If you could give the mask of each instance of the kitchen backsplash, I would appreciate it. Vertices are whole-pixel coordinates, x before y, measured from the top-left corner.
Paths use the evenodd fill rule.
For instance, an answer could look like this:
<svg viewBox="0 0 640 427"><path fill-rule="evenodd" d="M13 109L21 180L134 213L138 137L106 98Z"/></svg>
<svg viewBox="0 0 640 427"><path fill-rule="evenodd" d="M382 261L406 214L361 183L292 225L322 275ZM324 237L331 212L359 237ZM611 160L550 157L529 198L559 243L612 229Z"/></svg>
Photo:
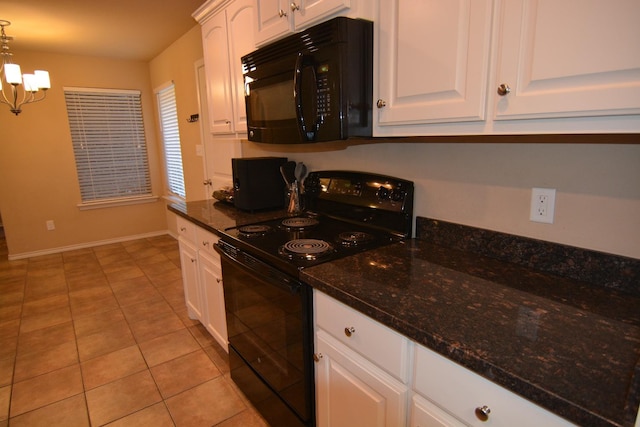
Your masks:
<svg viewBox="0 0 640 427"><path fill-rule="evenodd" d="M417 216L416 221L416 238L426 240L439 245L463 251L470 252L544 272L640 296L640 260L519 236Z"/></svg>

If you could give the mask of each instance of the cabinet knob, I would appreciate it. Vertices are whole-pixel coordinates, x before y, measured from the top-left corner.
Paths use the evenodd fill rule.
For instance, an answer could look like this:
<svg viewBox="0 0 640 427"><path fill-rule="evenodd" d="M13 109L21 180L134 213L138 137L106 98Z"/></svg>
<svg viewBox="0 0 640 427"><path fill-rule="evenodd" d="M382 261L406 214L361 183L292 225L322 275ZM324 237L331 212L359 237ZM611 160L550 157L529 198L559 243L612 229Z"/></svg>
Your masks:
<svg viewBox="0 0 640 427"><path fill-rule="evenodd" d="M296 2L291 2L290 7L291 11L294 12L300 9L300 6L295 3Z"/></svg>
<svg viewBox="0 0 640 427"><path fill-rule="evenodd" d="M287 13L282 9L280 9L278 13L280 18L288 16L287 15Z"/></svg>
<svg viewBox="0 0 640 427"><path fill-rule="evenodd" d="M207 186L211 186L212 185L212 181L211 179L207 179L203 181L203 185Z"/></svg>
<svg viewBox="0 0 640 427"><path fill-rule="evenodd" d="M355 328L353 327L345 327L344 332L347 337L351 337L355 332Z"/></svg>
<svg viewBox="0 0 640 427"><path fill-rule="evenodd" d="M202 245L206 247L207 245L208 247L209 243L208 241L204 241L203 240Z"/></svg>
<svg viewBox="0 0 640 427"><path fill-rule="evenodd" d="M499 85L497 91L498 95L503 96L505 96L510 93L511 90L509 85L504 83Z"/></svg>
<svg viewBox="0 0 640 427"><path fill-rule="evenodd" d="M180 227L180 231L184 232L185 230L186 232L186 227Z"/></svg>
<svg viewBox="0 0 640 427"><path fill-rule="evenodd" d="M194 258L190 258L191 262L194 263L196 262L196 259Z"/></svg>
<svg viewBox="0 0 640 427"><path fill-rule="evenodd" d="M222 279L220 278L216 278L216 282L219 283L223 282L222 281Z"/></svg>
<svg viewBox="0 0 640 427"><path fill-rule="evenodd" d="M380 99L378 99L376 104L377 108L382 108L386 106L386 102L384 100Z"/></svg>
<svg viewBox="0 0 640 427"><path fill-rule="evenodd" d="M475 414L478 419L483 422L485 422L489 419L489 415L491 411L489 407L485 405L481 407L477 407L475 410Z"/></svg>

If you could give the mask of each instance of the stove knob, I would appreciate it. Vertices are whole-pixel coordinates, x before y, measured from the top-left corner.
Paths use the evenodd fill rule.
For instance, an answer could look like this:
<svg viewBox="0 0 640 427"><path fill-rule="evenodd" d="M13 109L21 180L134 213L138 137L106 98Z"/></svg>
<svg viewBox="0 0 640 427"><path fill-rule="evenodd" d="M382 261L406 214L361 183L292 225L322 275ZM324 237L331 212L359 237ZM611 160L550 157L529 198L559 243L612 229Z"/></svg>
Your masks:
<svg viewBox="0 0 640 427"><path fill-rule="evenodd" d="M405 195L403 191L401 190L395 190L391 192L391 199L396 202L399 201L403 200Z"/></svg>
<svg viewBox="0 0 640 427"><path fill-rule="evenodd" d="M383 200L388 198L389 196L389 190L386 188L382 186L380 186L377 192L377 196L379 200Z"/></svg>

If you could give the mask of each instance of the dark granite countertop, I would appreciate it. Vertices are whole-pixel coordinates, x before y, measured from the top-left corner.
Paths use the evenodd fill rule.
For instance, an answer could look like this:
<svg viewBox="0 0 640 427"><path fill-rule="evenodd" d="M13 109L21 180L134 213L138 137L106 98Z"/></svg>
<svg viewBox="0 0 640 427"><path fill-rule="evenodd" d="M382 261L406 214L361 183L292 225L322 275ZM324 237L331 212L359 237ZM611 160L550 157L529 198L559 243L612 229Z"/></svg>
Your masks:
<svg viewBox="0 0 640 427"><path fill-rule="evenodd" d="M633 427L640 399L640 260L623 258L417 217L417 239L366 252L305 269L301 277L312 286L410 338L494 382L579 425L594 427ZM246 213L220 202L199 201L169 204L168 209L215 233L230 227L285 216L285 211Z"/></svg>
<svg viewBox="0 0 640 427"><path fill-rule="evenodd" d="M175 202L168 205L169 210L179 215L216 234L228 228L281 217L286 215L286 210L275 210L259 212L248 212L242 211L229 204L223 202L202 200L203 201L183 202Z"/></svg>
<svg viewBox="0 0 640 427"><path fill-rule="evenodd" d="M515 264L414 239L305 269L301 277L312 286L481 375L575 423L586 426L633 426L640 393L640 298L616 291L595 287L590 284L535 271Z"/></svg>

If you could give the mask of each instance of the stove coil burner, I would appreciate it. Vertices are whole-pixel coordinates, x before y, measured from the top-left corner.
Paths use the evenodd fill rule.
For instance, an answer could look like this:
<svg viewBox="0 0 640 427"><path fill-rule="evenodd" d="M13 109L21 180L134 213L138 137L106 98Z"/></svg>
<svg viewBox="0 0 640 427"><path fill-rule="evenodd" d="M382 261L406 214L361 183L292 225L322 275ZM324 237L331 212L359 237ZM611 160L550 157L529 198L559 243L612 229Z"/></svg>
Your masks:
<svg viewBox="0 0 640 427"><path fill-rule="evenodd" d="M238 228L239 233L246 237L258 237L262 236L271 231L271 227L267 225L245 225L247 226L242 226Z"/></svg>
<svg viewBox="0 0 640 427"><path fill-rule="evenodd" d="M353 232L343 232L338 235L338 241L341 245L349 247L353 247L368 243L374 240L374 236L368 233L364 232L355 231Z"/></svg>
<svg viewBox="0 0 640 427"><path fill-rule="evenodd" d="M310 227L313 227L319 224L318 220L313 218L299 217L295 217L291 218L284 219L281 223L282 227L286 228L288 230L295 230L300 231Z"/></svg>
<svg viewBox="0 0 640 427"><path fill-rule="evenodd" d="M284 256L292 260L295 259L299 259L313 261L330 254L333 253L333 246L326 241L315 239L295 239L287 242L279 248L279 253Z"/></svg>

